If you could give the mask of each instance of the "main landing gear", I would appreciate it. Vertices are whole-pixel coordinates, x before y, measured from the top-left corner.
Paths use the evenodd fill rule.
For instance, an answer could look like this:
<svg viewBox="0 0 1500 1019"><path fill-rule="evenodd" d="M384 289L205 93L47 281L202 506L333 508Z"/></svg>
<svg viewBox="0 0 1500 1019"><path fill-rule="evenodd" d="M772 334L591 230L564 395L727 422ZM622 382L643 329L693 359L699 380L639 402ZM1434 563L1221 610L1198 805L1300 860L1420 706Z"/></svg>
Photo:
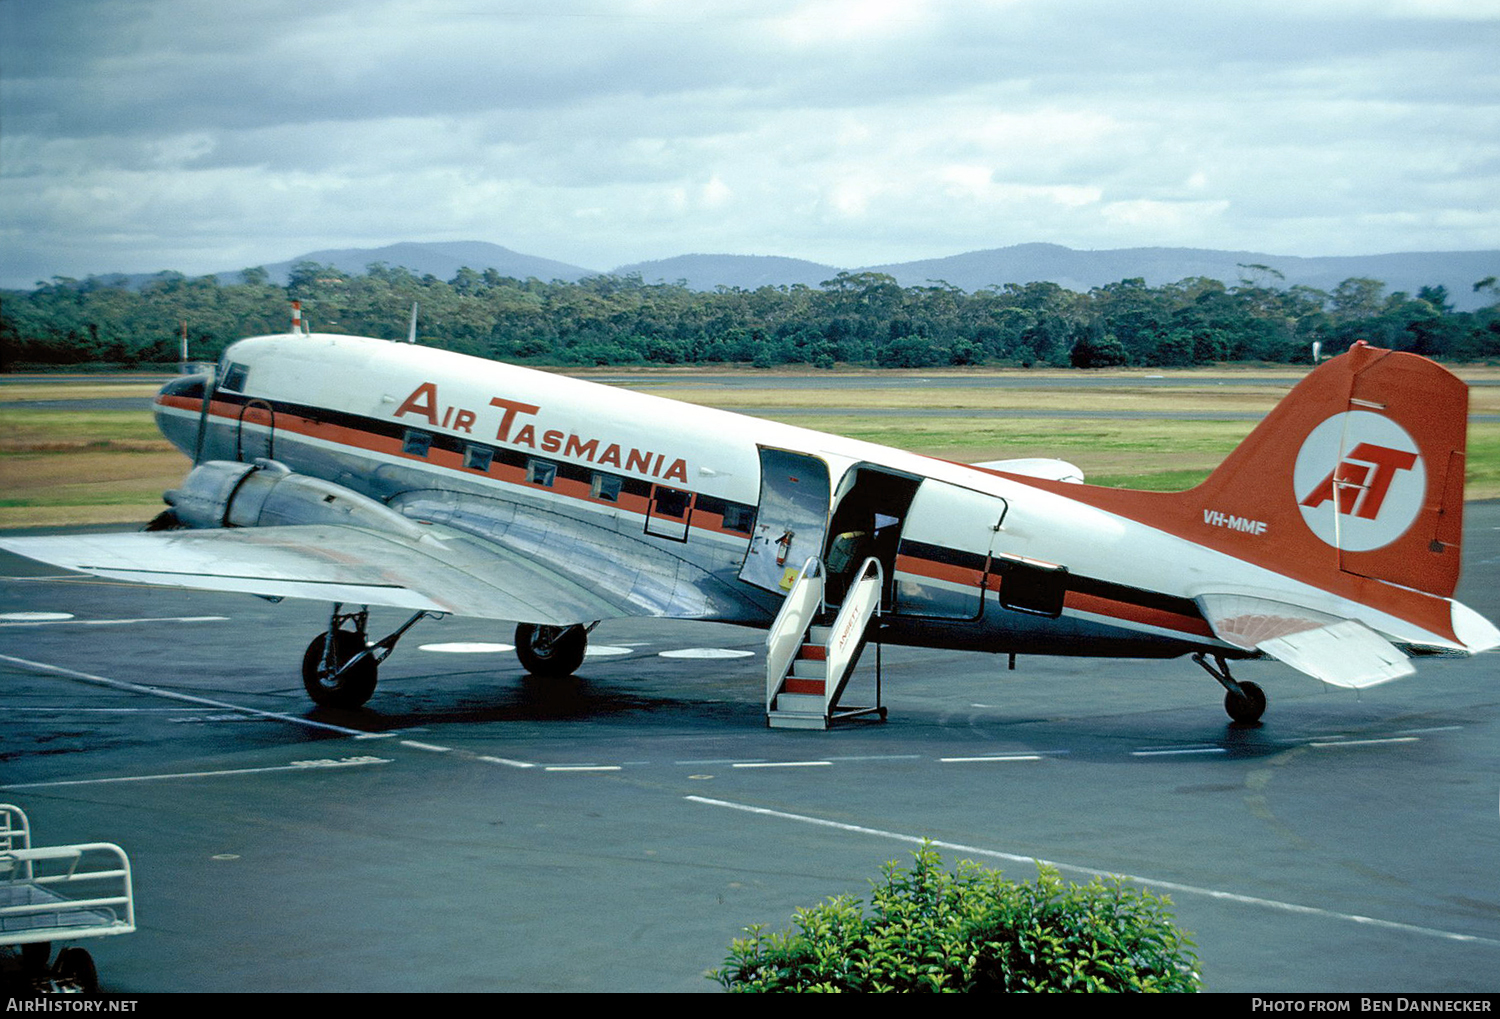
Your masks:
<svg viewBox="0 0 1500 1019"><path fill-rule="evenodd" d="M521 664L529 674L541 678L562 678L570 675L581 666L586 652L588 635L598 622L586 626L579 624L561 626L534 624L518 624L515 633L516 654Z"/></svg>
<svg viewBox="0 0 1500 1019"><path fill-rule="evenodd" d="M303 655L302 674L305 688L313 701L322 707L355 708L364 705L376 690L378 666L392 653L398 640L419 621L429 616L440 618L445 614L419 611L389 635L371 643L367 635L368 606L353 612L344 612L342 603L333 603L327 631L314 638ZM522 666L532 675L542 678L562 678L575 672L584 660L589 634L598 623L565 625L519 624L515 636L516 652Z"/></svg>
<svg viewBox="0 0 1500 1019"><path fill-rule="evenodd" d="M1234 722L1245 725L1258 723L1267 707L1267 698L1261 687L1252 681L1236 681L1230 674L1227 662L1222 655L1214 655L1216 665L1209 662L1204 652L1193 654L1192 659L1226 688L1225 709Z"/></svg>
<svg viewBox="0 0 1500 1019"><path fill-rule="evenodd" d="M342 603L334 603L330 616L329 629L311 642L303 656L302 671L305 688L314 702L321 706L344 708L359 707L368 701L376 687L378 666L393 650L400 637L420 620L435 613L420 610L391 634L373 643L367 638L368 607L352 613L342 613Z"/></svg>

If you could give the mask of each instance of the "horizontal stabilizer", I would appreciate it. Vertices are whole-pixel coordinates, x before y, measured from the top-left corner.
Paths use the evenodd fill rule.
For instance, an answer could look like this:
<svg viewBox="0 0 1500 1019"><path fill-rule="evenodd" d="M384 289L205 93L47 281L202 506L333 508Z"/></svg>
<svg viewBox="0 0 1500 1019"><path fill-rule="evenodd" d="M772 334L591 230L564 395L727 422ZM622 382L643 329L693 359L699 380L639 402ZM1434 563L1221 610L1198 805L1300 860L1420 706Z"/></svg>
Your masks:
<svg viewBox="0 0 1500 1019"><path fill-rule="evenodd" d="M1354 620L1346 620L1328 626L1262 642L1260 649L1290 666L1331 685L1352 688L1369 687L1413 674L1415 670L1403 653L1366 626Z"/></svg>
<svg viewBox="0 0 1500 1019"><path fill-rule="evenodd" d="M971 466L988 470L1058 481L1081 483L1085 480L1081 469L1075 465L1059 459L1047 458L1019 458L1015 459L976 463Z"/></svg>
<svg viewBox="0 0 1500 1019"><path fill-rule="evenodd" d="M1294 668L1331 685L1355 688L1372 686L1411 674L1415 671L1403 652L1360 622L1340 618L1306 608L1248 595L1230 594L1206 594L1196 600L1218 638L1245 650L1258 650Z"/></svg>
<svg viewBox="0 0 1500 1019"><path fill-rule="evenodd" d="M616 606L574 582L493 543L439 527L418 539L344 525L294 525L288 526L73 535L0 539L0 548L61 567L110 578L157 585L405 608L521 622L566 624L616 615Z"/></svg>

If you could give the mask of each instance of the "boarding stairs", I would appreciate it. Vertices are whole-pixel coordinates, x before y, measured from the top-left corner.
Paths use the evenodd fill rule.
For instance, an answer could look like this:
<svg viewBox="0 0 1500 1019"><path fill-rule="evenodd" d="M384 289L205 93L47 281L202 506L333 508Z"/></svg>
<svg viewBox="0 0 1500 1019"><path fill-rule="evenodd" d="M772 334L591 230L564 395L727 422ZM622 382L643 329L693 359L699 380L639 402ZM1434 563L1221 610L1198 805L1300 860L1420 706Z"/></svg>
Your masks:
<svg viewBox="0 0 1500 1019"><path fill-rule="evenodd" d="M806 562L792 586L767 636L766 712L770 728L827 729L836 721L875 714L883 721L887 712L880 702L879 644L875 672L875 706L842 708L839 703L866 640L867 631L879 616L884 574L878 559L868 557L855 573L837 613L825 602L826 574L822 561L815 557Z"/></svg>

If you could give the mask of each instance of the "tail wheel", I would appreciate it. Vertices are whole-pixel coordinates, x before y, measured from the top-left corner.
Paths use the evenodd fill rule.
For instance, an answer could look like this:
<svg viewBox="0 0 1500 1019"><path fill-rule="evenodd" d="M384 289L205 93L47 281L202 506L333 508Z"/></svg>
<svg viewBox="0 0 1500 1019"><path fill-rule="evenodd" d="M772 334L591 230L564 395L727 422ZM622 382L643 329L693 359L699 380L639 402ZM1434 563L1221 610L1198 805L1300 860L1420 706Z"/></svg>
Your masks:
<svg viewBox="0 0 1500 1019"><path fill-rule="evenodd" d="M1234 722L1242 724L1253 724L1259 721L1267 707L1267 698L1261 687L1257 683L1246 681L1239 681L1240 695L1231 690L1225 694L1225 709Z"/></svg>
<svg viewBox="0 0 1500 1019"><path fill-rule="evenodd" d="M587 646L587 630L582 624L565 627L530 624L519 624L516 629L515 640L517 658L530 675L545 678L558 678L570 675L578 669L583 662Z"/></svg>
<svg viewBox="0 0 1500 1019"><path fill-rule="evenodd" d="M377 663L373 657L368 656L340 674L338 670L368 648L365 639L359 634L345 630L334 631L334 654L332 663L325 662L328 633L321 634L310 643L303 657L302 672L305 688L314 702L322 706L345 708L359 707L369 700L377 684Z"/></svg>

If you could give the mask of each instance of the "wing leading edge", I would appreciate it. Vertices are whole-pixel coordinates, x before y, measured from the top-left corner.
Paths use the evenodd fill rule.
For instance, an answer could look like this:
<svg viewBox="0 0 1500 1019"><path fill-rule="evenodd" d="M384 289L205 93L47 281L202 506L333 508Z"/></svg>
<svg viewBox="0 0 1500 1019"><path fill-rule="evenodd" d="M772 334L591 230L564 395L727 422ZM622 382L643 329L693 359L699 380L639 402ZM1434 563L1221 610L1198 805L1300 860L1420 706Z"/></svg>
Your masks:
<svg viewBox="0 0 1500 1019"><path fill-rule="evenodd" d="M437 525L418 539L357 527L330 525L295 525L267 527L0 539L0 548L60 567L109 578L166 586L365 604L503 620L560 625L633 613L628 607L493 542Z"/></svg>

